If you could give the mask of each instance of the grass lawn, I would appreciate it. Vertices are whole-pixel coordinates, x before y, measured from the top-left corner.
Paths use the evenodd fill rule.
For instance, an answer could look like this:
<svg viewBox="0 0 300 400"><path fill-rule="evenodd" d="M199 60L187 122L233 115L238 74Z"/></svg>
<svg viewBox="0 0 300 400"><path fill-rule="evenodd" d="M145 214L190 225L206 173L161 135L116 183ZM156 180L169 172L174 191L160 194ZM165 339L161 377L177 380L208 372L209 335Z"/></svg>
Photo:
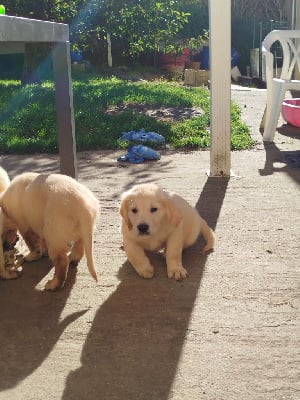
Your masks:
<svg viewBox="0 0 300 400"><path fill-rule="evenodd" d="M77 150L108 149L118 149L120 145L117 140L123 132L145 128L146 131L154 131L164 136L168 145L173 148L203 148L208 147L210 142L209 131L210 118L209 114L210 106L209 92L206 87L196 88L187 88L177 83L173 83L162 80L148 82L144 81L133 82L113 77L109 78L103 78L93 75L85 74L84 76L73 80L74 109L76 132ZM19 81L1 81L0 82L0 153L16 153L57 152L58 148L54 88L52 82L46 82L41 85L30 85L22 87ZM122 111L115 113L107 113L108 109L114 106L144 105L156 107L180 107L184 108L201 107L202 115L182 120L161 120L137 111L133 107L129 108L125 107ZM250 148L254 143L250 136L248 127L241 121L239 107L232 102L231 121L231 145L233 150L237 150Z"/></svg>

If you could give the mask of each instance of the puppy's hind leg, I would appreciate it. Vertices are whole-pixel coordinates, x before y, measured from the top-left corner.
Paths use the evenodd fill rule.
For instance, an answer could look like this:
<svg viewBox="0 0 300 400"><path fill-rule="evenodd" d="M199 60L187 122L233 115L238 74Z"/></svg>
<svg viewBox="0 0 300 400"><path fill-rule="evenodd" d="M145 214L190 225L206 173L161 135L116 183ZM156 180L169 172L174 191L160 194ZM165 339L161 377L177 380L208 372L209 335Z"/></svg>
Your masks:
<svg viewBox="0 0 300 400"><path fill-rule="evenodd" d="M84 245L82 240L77 240L79 241L75 242L71 250L69 257L70 266L72 267L76 267L78 265L84 254Z"/></svg>
<svg viewBox="0 0 300 400"><path fill-rule="evenodd" d="M202 219L201 224L201 232L203 236L207 243L203 249L203 252L206 253L211 252L214 248L216 242L216 238L215 234L211 228L210 228L205 220L201 218Z"/></svg>
<svg viewBox="0 0 300 400"><path fill-rule="evenodd" d="M52 279L47 282L45 286L45 290L49 290L53 291L59 289L63 287L67 276L69 265L69 257L67 253L67 248L59 250L58 252L56 249L54 253L51 249L52 248L48 248L49 256L53 262L55 271L54 270L54 275Z"/></svg>
<svg viewBox="0 0 300 400"><path fill-rule="evenodd" d="M36 233L31 230L27 230L25 233L21 231L22 232L20 232L29 250L29 253L25 256L25 260L29 262L39 260L43 255L44 250L44 246L40 238Z"/></svg>

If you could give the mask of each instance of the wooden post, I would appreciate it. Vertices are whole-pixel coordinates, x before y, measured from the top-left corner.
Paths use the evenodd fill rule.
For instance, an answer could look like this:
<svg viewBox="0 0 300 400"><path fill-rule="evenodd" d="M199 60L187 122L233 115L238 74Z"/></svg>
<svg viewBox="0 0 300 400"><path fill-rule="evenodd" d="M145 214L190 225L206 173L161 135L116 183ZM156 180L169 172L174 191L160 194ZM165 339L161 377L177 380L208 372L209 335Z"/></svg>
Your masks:
<svg viewBox="0 0 300 400"><path fill-rule="evenodd" d="M107 52L108 50L108 67L112 67L112 56L111 41L111 37L110 33L107 33L107 43L108 47Z"/></svg>
<svg viewBox="0 0 300 400"><path fill-rule="evenodd" d="M53 66L55 85L55 91L57 115L59 149L60 157L60 172L63 174L68 175L76 179L77 175L76 147L75 132L75 126L73 104L73 98L71 74L70 47L70 42L62 42L56 44L53 48L52 52L53 60Z"/></svg>
<svg viewBox="0 0 300 400"><path fill-rule="evenodd" d="M295 3L295 18L294 29L299 30L300 28L300 0L296 0ZM300 80L300 68L296 66L294 74L294 79ZM297 95L298 97L298 92ZM297 43L298 45L298 42Z"/></svg>
<svg viewBox="0 0 300 400"><path fill-rule="evenodd" d="M210 159L210 176L230 176L231 162L231 146L230 142L231 128L230 120L231 118L231 0L210 0L209 4L210 24L210 77L211 115L210 132L211 136Z"/></svg>

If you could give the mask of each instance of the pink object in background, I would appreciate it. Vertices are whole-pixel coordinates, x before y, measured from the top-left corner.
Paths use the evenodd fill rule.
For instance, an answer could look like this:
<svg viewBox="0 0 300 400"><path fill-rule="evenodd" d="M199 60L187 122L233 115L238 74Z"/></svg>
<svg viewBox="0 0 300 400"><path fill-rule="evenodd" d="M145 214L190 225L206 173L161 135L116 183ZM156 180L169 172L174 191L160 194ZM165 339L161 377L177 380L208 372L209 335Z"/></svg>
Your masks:
<svg viewBox="0 0 300 400"><path fill-rule="evenodd" d="M285 99L283 102L281 111L283 119L288 123L296 127L300 127L300 98L294 98L292 99Z"/></svg>

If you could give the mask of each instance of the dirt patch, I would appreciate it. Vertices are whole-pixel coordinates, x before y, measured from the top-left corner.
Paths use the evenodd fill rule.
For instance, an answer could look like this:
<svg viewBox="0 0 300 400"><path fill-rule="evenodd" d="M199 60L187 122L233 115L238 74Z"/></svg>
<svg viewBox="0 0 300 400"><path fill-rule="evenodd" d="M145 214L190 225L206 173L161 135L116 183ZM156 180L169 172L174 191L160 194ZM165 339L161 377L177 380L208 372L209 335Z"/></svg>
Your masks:
<svg viewBox="0 0 300 400"><path fill-rule="evenodd" d="M156 106L149 104L144 104L133 103L129 104L123 104L112 106L107 108L106 113L110 115L115 115L127 111L131 111L144 114L148 116L152 117L160 121L178 121L186 119L189 119L200 116L204 114L203 110L199 107L186 108L180 107L172 107Z"/></svg>

